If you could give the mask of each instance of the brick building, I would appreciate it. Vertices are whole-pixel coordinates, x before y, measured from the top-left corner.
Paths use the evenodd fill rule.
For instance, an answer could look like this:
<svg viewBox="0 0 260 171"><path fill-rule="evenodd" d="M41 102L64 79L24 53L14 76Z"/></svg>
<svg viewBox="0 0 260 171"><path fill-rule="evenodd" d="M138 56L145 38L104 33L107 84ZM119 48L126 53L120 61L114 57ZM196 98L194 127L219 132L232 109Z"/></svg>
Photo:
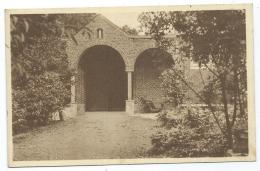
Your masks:
<svg viewBox="0 0 260 171"><path fill-rule="evenodd" d="M129 113L138 112L138 98L143 98L151 101L158 107L164 100L163 92L160 87L160 83L159 76L162 71L174 63L173 57L167 52L157 48L155 41L148 36L133 36L127 34L114 24L102 15L97 15L94 19L83 28L75 35L75 39L68 41L67 51L70 61L70 66L76 71L76 75L73 79L75 83L71 88L72 94L70 107L66 110L71 114L83 113L86 111L125 111ZM164 60L158 60L162 62L156 62L159 58Z"/></svg>

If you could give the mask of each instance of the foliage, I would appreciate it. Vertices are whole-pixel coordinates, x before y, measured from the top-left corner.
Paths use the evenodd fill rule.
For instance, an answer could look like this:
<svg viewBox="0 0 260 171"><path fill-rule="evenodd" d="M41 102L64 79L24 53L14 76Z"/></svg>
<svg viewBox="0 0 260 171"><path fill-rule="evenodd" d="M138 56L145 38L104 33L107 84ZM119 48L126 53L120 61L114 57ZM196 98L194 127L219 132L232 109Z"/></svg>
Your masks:
<svg viewBox="0 0 260 171"><path fill-rule="evenodd" d="M139 17L142 27L146 33L151 35L157 41L159 45L166 49L171 49L172 45L165 35L169 33L176 33L178 38L185 42L179 49L184 55L182 56L199 63L200 67L204 67L212 74L214 78L206 82L204 92L197 92L184 77L180 80L206 104L211 111L219 128L225 136L227 135L229 144L229 148L232 148L232 130L236 121L237 115L246 115L247 103L247 96L246 92L247 88L246 83L246 52L245 11L243 10L219 10L217 11L172 11L166 12L162 11L156 12L146 12L140 15ZM225 123L222 128L212 106L214 95L217 95L224 107L222 111L225 116ZM228 108L229 103L228 96L231 96L233 108L232 116L231 117Z"/></svg>
<svg viewBox="0 0 260 171"><path fill-rule="evenodd" d="M27 127L32 127L44 125L48 124L51 119L52 115L51 114L62 109L65 105L69 103L70 91L69 87L63 84L62 78L58 74L48 72L40 75L37 77L31 79L24 89L14 91L13 96L14 99L13 110L14 133L18 133ZM31 91L26 91L26 89L29 90Z"/></svg>
<svg viewBox="0 0 260 171"><path fill-rule="evenodd" d="M11 25L11 51L12 73L12 83L16 82L18 78L18 80L25 79L27 73L26 68L29 64L25 62L32 59L26 59L24 55L25 50L34 47L35 43L42 39L45 39L45 43L47 43L46 40L50 40L51 44L51 39L49 38L53 38L59 41L65 43L65 38L72 38L73 40L73 35L81 28L90 21L96 14L45 14L47 15L39 14L30 14L22 15L10 15ZM62 51L66 50L62 46Z"/></svg>
<svg viewBox="0 0 260 171"><path fill-rule="evenodd" d="M14 132L19 132L20 127L24 127L28 126L30 127L47 124L50 118L52 113L62 109L65 105L69 103L70 91L70 84L71 72L68 68L68 63L65 51L65 43L60 41L57 39L44 37L35 41L35 44L24 49L23 62L24 62L23 66L26 72L26 75L18 77L13 82L13 112Z"/></svg>
<svg viewBox="0 0 260 171"><path fill-rule="evenodd" d="M169 115L165 112L160 114L158 118L161 124L161 126L156 134L152 135L152 147L149 151L149 154L152 156L162 155L166 157L216 157L225 156L227 148L227 143L226 139L221 132L216 129L216 126L213 121L208 114L204 111L201 113L193 113L190 111L184 110L180 110L173 114L174 115Z"/></svg>
<svg viewBox="0 0 260 171"><path fill-rule="evenodd" d="M181 70L177 70L174 65L172 67L162 72L162 73L160 77L161 82L161 86L165 95L166 99L166 103L169 103L177 105L182 104L186 92L183 83L180 81L179 76L184 77L184 72ZM178 74L175 73L178 72Z"/></svg>
<svg viewBox="0 0 260 171"><path fill-rule="evenodd" d="M128 25L124 25L123 27L122 25L122 30L126 33L130 35L138 35L138 31L134 28L130 28Z"/></svg>
<svg viewBox="0 0 260 171"><path fill-rule="evenodd" d="M145 99L142 97L139 96L135 97L135 101L134 99L135 105L135 112L142 113L147 113L147 111L148 113L147 108L145 104Z"/></svg>
<svg viewBox="0 0 260 171"><path fill-rule="evenodd" d="M12 82L13 132L17 133L35 126L48 124L51 118L51 114L55 112L60 111L69 103L70 93L71 77L73 73L69 68L69 64L68 57L66 53L66 38L73 38L73 35L83 26L93 18L94 14L53 14L47 15L37 14L27 15L11 15L11 66Z"/></svg>

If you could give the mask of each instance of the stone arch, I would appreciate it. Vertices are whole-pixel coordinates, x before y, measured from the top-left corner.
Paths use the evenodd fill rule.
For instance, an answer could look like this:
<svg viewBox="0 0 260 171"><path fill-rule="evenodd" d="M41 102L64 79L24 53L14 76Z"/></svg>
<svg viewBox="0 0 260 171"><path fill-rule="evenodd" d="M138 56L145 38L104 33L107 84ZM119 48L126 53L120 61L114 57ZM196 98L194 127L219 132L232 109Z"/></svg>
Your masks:
<svg viewBox="0 0 260 171"><path fill-rule="evenodd" d="M164 53L171 58L174 63L175 59L171 54L170 48L169 50L165 50L158 47L157 47L155 43L153 41L153 44L148 44L148 46L143 47L136 50L135 54L135 58L133 62L132 61L132 65L133 69L137 60L140 56L141 55L146 52L153 49L156 49ZM150 41L152 41L151 39Z"/></svg>
<svg viewBox="0 0 260 171"><path fill-rule="evenodd" d="M161 49L157 48L149 48L140 53L137 57L134 65L133 84L133 97L135 101L135 111L138 112L144 112L144 110L142 104L141 104L143 99L152 101L155 105L156 107L160 107L164 100L164 95L162 90L160 87L160 82L159 77L162 72L166 69L172 67L170 66L174 64L174 61L171 54Z"/></svg>
<svg viewBox="0 0 260 171"><path fill-rule="evenodd" d="M125 63L121 55L118 51L111 47L106 45L96 45L92 46L84 51L78 61L77 73L76 92L76 102L81 105L78 106L82 109L78 109L83 112L86 111L125 111L125 102L127 94L127 81L125 70Z"/></svg>
<svg viewBox="0 0 260 171"><path fill-rule="evenodd" d="M108 46L116 50L121 56L122 57L125 64L125 70L126 70L130 67L130 63L128 57L128 49L124 49L119 46L118 43L109 41L105 41L104 39L99 39L89 42L79 42L79 44L75 47L76 51L74 49L74 54L70 54L74 56L74 59L76 56L76 59L72 61L72 69L73 67L76 71L83 53L88 49L95 46Z"/></svg>

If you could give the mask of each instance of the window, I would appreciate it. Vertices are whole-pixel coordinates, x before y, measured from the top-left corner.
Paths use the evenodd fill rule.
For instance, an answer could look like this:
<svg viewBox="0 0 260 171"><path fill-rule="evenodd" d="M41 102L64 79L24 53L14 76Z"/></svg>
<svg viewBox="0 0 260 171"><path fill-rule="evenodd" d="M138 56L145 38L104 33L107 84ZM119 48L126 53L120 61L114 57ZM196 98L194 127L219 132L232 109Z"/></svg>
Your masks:
<svg viewBox="0 0 260 171"><path fill-rule="evenodd" d="M103 31L100 27L98 30L97 28L97 38L99 39L103 39Z"/></svg>

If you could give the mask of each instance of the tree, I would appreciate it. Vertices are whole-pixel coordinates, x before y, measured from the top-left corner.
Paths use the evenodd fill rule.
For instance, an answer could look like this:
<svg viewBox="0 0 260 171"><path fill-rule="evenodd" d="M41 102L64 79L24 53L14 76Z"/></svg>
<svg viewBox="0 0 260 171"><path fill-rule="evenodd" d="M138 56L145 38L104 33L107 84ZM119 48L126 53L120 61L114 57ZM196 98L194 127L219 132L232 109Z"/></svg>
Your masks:
<svg viewBox="0 0 260 171"><path fill-rule="evenodd" d="M134 28L130 28L128 25L124 25L122 28L122 30L126 33L130 35L138 35L138 31Z"/></svg>
<svg viewBox="0 0 260 171"><path fill-rule="evenodd" d="M199 64L200 67L205 67L214 76L205 86L205 90L209 90L202 94L197 92L184 78L179 79L184 82L189 89L193 91L202 101L206 103L211 110L216 122L223 134L227 137L229 148L232 148L233 142L232 136L233 128L237 118L237 114L244 115L246 114L246 102L247 96L246 92L247 88L246 83L246 47L245 42L246 38L245 25L245 10L228 10L220 11L209 11L161 12L147 12L140 15L139 20L146 33L152 35L159 45L167 49L171 48L170 44L164 43L169 41L164 37L168 33L177 32L179 38L186 42L185 46L182 46L179 50L185 53L184 57L191 59ZM204 95L208 95L217 89L220 93L220 98L223 105L223 111L225 118L223 125L217 116L212 106L212 99ZM233 107L233 111L231 114L227 106L231 103ZM232 96L232 101L228 101L228 95Z"/></svg>
<svg viewBox="0 0 260 171"><path fill-rule="evenodd" d="M71 77L73 73L69 68L69 64L68 57L66 53L66 39L72 38L77 31L91 20L96 14L52 14L48 15L36 14L30 15L11 15L11 56L12 94L13 122L14 134L25 128L48 124L52 113L61 111L70 101L70 95Z"/></svg>

